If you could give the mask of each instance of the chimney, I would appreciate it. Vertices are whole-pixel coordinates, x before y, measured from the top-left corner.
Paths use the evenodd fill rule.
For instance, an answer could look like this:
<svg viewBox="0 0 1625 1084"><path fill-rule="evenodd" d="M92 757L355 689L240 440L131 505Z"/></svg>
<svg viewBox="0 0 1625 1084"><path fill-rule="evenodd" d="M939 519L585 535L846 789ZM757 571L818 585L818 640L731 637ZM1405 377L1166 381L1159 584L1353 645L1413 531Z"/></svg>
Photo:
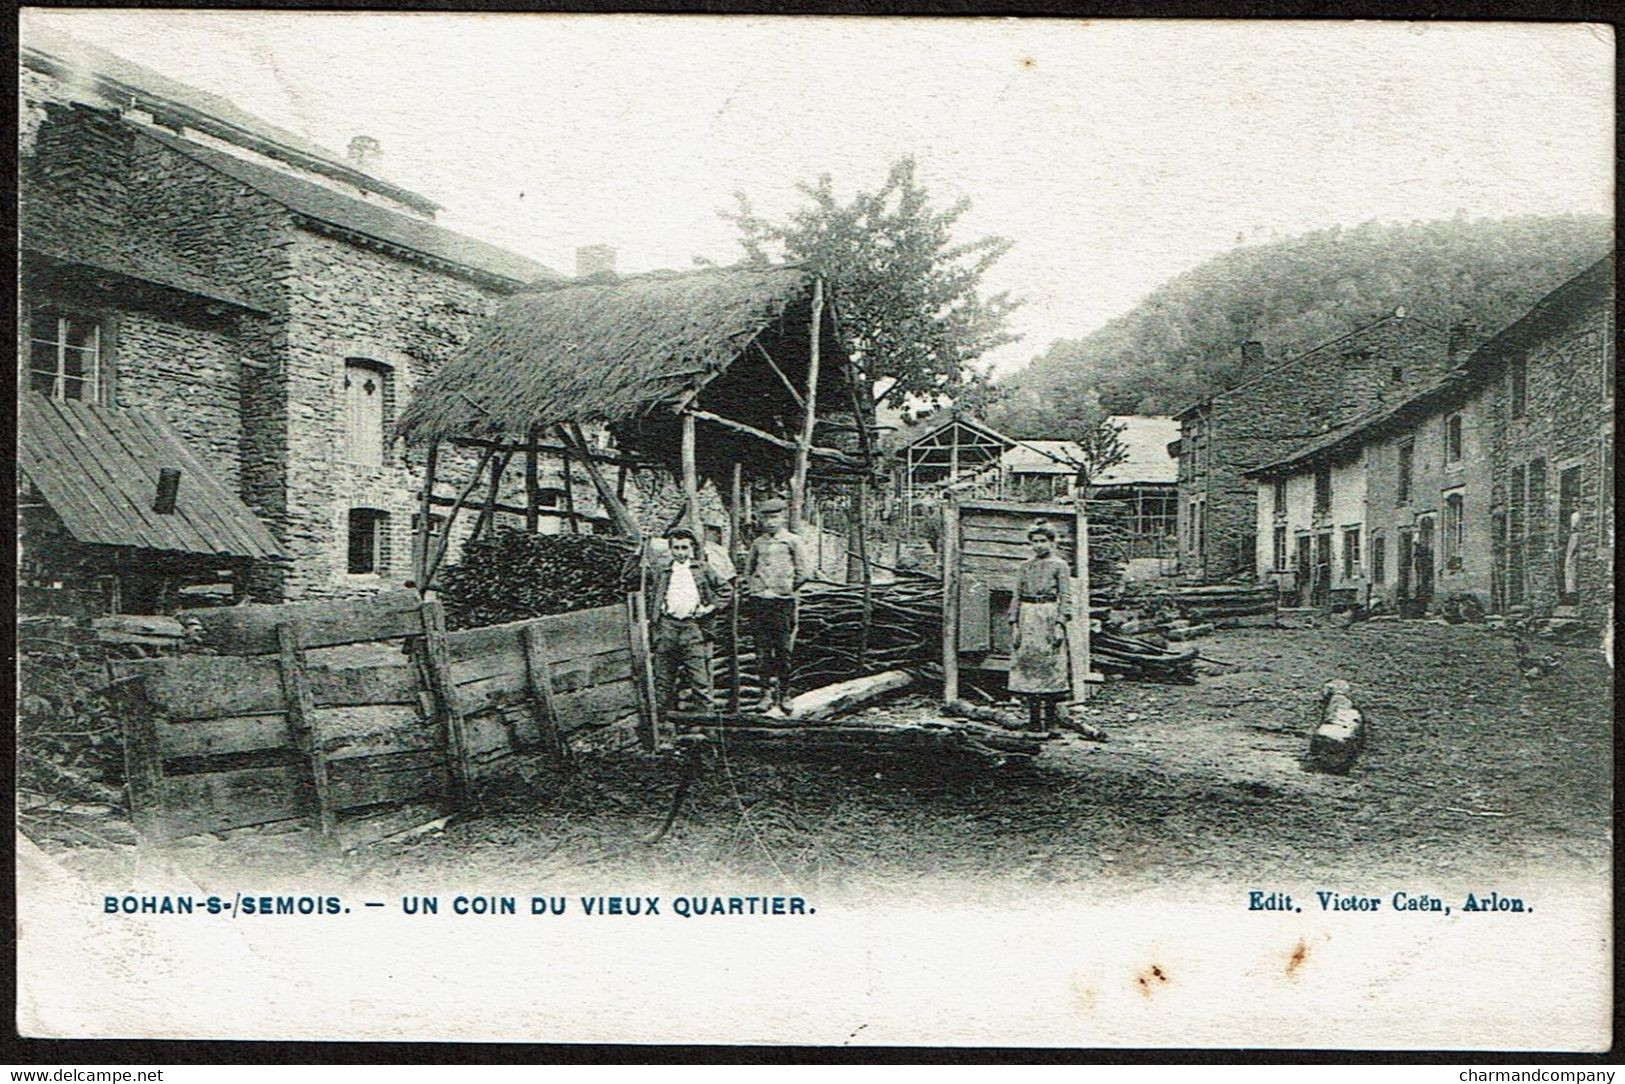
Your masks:
<svg viewBox="0 0 1625 1084"><path fill-rule="evenodd" d="M347 157L352 165L361 170L366 171L376 168L383 158L381 143L378 139L365 135L355 135L348 144Z"/></svg>
<svg viewBox="0 0 1625 1084"><path fill-rule="evenodd" d="M613 246L597 244L578 247L576 251L576 277L581 279L600 278L613 278L616 274L616 250Z"/></svg>
<svg viewBox="0 0 1625 1084"><path fill-rule="evenodd" d="M1470 321L1457 321L1449 327L1447 345L1448 359L1452 365L1461 364L1479 344L1480 336L1478 323Z"/></svg>
<svg viewBox="0 0 1625 1084"><path fill-rule="evenodd" d="M1264 352L1261 342L1254 340L1249 340L1242 343L1240 348L1241 352L1242 366L1244 371L1262 365L1264 358Z"/></svg>

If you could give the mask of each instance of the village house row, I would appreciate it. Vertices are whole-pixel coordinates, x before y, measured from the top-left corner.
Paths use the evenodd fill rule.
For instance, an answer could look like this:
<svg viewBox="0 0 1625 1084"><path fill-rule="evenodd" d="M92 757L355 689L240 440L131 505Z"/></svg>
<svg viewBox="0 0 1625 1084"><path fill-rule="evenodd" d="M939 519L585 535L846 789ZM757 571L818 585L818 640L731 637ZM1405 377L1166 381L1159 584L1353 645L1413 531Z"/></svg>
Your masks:
<svg viewBox="0 0 1625 1084"><path fill-rule="evenodd" d="M423 456L390 439L395 419L418 383L439 368L497 303L523 289L572 281L527 258L449 230L436 223L437 203L378 177L379 144L359 136L344 159L215 97L36 24L21 49L20 525L23 539L22 598L26 609L155 612L179 604L176 591L275 600L372 593L410 580ZM567 499L585 530L603 519L585 475L552 457L542 463L542 530L562 530ZM671 479L642 472L628 483L627 504L658 522L681 496ZM589 281L613 272L614 250L584 245L577 276ZM719 538L722 507L707 493L706 533Z"/></svg>
<svg viewBox="0 0 1625 1084"><path fill-rule="evenodd" d="M1256 579L1279 584L1286 601L1311 606L1360 606L1413 616L1468 602L1491 612L1602 618L1613 598L1615 301L1612 253L1548 294L1520 319L1479 344L1471 328L1440 329L1398 310L1346 336L1280 364L1181 412L1178 442L1180 569L1195 580Z"/></svg>

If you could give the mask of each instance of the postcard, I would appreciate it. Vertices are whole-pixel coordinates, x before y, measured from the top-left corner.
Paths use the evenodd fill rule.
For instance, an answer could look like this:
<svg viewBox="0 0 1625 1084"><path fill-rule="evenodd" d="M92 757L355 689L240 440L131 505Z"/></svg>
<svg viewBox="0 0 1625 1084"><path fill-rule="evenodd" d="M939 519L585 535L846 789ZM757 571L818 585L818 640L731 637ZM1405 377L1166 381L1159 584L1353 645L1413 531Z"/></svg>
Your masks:
<svg viewBox="0 0 1625 1084"><path fill-rule="evenodd" d="M18 1016L22 1037L870 1046L1603 1051L1613 1046L1614 40L1608 25L25 9L20 54Z"/></svg>

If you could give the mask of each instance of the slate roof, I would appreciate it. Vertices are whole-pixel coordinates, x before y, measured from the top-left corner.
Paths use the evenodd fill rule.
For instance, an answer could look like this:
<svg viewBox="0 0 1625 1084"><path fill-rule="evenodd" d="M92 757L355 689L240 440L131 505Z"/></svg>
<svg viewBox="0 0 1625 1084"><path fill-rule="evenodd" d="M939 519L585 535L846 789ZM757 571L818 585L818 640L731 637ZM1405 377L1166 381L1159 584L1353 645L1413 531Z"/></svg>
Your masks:
<svg viewBox="0 0 1625 1084"><path fill-rule="evenodd" d="M257 312L266 311L230 286L222 284L200 267L149 240L145 240L74 211L59 203L25 199L20 209L21 248L61 263L88 267L155 284L210 300Z"/></svg>
<svg viewBox="0 0 1625 1084"><path fill-rule="evenodd" d="M324 227L359 235L427 257L434 261L518 285L563 278L546 266L502 248L334 190L283 171L263 165L145 126L135 126L138 132L256 190L319 228Z"/></svg>
<svg viewBox="0 0 1625 1084"><path fill-rule="evenodd" d="M29 18L20 54L24 65L67 79L90 82L103 96L281 160L352 183L430 214L441 206L433 200L362 171L352 163L293 131L275 126L226 99L172 79L56 29L35 18Z"/></svg>
<svg viewBox="0 0 1625 1084"><path fill-rule="evenodd" d="M57 401L34 391L20 395L17 465L79 542L226 558L275 558L283 555L275 539L236 495L228 491L166 421L154 412L71 401ZM165 514L152 511L162 467L180 468L181 478L174 512Z"/></svg>
<svg viewBox="0 0 1625 1084"><path fill-rule="evenodd" d="M1355 450L1364 442L1425 414L1453 396L1467 392L1495 375L1506 361L1528 350L1555 327L1560 327L1591 306L1612 301L1614 286L1614 256L1612 252L1538 301L1528 312L1477 349L1458 366L1439 375L1403 401L1390 406L1373 409L1299 447L1280 459L1243 472L1247 476L1274 476L1314 460Z"/></svg>

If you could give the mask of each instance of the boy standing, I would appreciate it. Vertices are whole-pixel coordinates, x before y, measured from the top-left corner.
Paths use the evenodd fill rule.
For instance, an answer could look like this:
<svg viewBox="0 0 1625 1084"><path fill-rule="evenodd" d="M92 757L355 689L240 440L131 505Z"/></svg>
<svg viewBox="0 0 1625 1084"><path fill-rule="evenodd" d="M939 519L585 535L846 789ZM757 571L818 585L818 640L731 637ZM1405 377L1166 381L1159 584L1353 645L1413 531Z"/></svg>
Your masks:
<svg viewBox="0 0 1625 1084"><path fill-rule="evenodd" d="M751 629L765 686L759 710L785 712L788 699L796 624L797 599L800 587L810 576L809 565L799 538L788 528L786 502L776 499L764 502L757 511L762 533L754 541L747 556L744 572L747 584Z"/></svg>
<svg viewBox="0 0 1625 1084"><path fill-rule="evenodd" d="M713 708L711 666L714 614L727 606L731 598L731 585L712 569L700 551L697 537L686 528L676 528L667 535L671 561L651 570L645 585L652 624L650 641L657 710L663 714L675 707L679 672L706 712Z"/></svg>

